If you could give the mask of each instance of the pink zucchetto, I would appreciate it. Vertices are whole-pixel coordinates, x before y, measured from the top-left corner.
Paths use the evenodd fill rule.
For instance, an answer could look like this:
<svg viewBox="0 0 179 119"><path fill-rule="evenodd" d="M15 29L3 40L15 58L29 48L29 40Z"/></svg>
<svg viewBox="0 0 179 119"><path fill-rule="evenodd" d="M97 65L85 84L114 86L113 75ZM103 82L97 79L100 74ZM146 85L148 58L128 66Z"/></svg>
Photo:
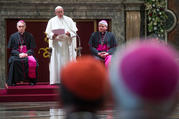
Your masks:
<svg viewBox="0 0 179 119"><path fill-rule="evenodd" d="M110 78L111 86L113 89L114 96L118 105L120 109L120 114L123 119L164 119L168 116L167 114L172 111L172 110L176 105L177 96L179 79L179 66L177 60L177 51L169 45L167 45L161 42L157 42L157 40L152 40L149 39L140 41L142 40L135 41L125 45L123 49L118 49L112 60L112 64L110 70Z"/></svg>
<svg viewBox="0 0 179 119"><path fill-rule="evenodd" d="M178 68L175 57L174 53L169 47L165 47L153 42L143 42L145 43L140 43L136 48L129 52L125 54L125 55L122 59L120 67L118 67L119 73L120 73L123 80L127 87L137 95L138 95L144 98L156 100L162 100L168 98L173 92L176 88L178 80Z"/></svg>
<svg viewBox="0 0 179 119"><path fill-rule="evenodd" d="M100 20L98 24L102 24L106 26L107 28L108 24L106 20L101 20L101 22Z"/></svg>
<svg viewBox="0 0 179 119"><path fill-rule="evenodd" d="M16 23L20 23L18 22L22 23L26 23L25 22L24 20L20 20Z"/></svg>
<svg viewBox="0 0 179 119"><path fill-rule="evenodd" d="M20 20L17 22L17 26L19 23L23 23L22 24L26 25L25 21L24 20Z"/></svg>

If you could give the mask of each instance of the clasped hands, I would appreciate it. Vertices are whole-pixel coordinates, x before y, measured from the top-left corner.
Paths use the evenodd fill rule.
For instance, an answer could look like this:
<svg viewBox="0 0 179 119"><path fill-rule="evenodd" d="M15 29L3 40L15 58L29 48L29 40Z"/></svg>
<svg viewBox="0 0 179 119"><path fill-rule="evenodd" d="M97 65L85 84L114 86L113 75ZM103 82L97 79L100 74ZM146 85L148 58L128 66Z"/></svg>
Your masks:
<svg viewBox="0 0 179 119"><path fill-rule="evenodd" d="M53 39L54 39L59 35L57 34L53 34L52 40ZM64 34L70 37L71 36L69 32L68 31Z"/></svg>
<svg viewBox="0 0 179 119"><path fill-rule="evenodd" d="M103 58L106 58L109 54L110 53L104 52L99 52L98 55Z"/></svg>
<svg viewBox="0 0 179 119"><path fill-rule="evenodd" d="M19 56L21 58L25 58L29 55L26 53L20 53Z"/></svg>

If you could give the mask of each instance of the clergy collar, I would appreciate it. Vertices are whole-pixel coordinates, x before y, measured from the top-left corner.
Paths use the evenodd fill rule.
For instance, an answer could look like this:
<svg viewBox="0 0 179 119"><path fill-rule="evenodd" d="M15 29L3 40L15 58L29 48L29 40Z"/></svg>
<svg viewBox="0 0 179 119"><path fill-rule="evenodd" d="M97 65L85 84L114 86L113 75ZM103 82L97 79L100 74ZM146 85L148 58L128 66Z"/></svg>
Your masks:
<svg viewBox="0 0 179 119"><path fill-rule="evenodd" d="M105 35L107 31L103 32L100 32L101 35Z"/></svg>
<svg viewBox="0 0 179 119"><path fill-rule="evenodd" d="M19 35L23 36L25 32L21 33L19 32L18 31Z"/></svg>

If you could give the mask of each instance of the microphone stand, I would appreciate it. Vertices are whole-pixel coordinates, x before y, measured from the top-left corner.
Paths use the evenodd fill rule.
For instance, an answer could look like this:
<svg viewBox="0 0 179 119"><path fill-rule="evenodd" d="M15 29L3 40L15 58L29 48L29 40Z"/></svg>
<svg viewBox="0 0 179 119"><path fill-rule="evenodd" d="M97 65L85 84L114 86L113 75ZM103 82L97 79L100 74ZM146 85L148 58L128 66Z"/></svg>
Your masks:
<svg viewBox="0 0 179 119"><path fill-rule="evenodd" d="M81 50L82 50L80 38L78 34L76 32L76 36L78 45L77 49L76 47L75 50L77 54L77 56L81 56Z"/></svg>
<svg viewBox="0 0 179 119"><path fill-rule="evenodd" d="M75 50L77 54L77 56L81 56L81 50L82 50L80 38L78 34L74 31L73 30L72 28L68 26L68 24L64 21L67 25L67 27L77 36L75 36L77 39L78 46L79 47L75 48ZM73 38L73 37L72 36L72 38Z"/></svg>

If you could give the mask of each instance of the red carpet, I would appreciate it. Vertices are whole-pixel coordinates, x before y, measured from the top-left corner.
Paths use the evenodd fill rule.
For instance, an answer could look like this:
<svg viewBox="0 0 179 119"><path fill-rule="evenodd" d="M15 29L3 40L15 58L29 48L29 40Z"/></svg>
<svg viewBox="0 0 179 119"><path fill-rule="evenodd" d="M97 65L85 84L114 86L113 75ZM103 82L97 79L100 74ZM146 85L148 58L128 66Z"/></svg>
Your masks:
<svg viewBox="0 0 179 119"><path fill-rule="evenodd" d="M27 83L21 84L17 84L17 86L10 86L6 89L0 89L0 102L32 102L49 101L57 101L58 99L58 86L52 85L50 85L47 83L40 82L33 86L31 86Z"/></svg>

